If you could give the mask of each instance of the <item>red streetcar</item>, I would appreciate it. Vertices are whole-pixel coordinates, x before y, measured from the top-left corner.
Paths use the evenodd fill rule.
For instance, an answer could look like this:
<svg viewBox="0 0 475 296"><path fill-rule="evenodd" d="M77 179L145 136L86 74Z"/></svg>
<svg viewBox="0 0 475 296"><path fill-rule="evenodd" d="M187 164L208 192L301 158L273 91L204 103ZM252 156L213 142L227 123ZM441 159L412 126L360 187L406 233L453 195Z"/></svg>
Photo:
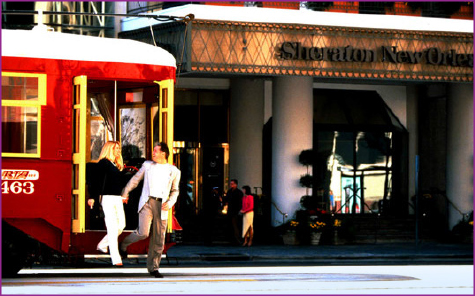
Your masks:
<svg viewBox="0 0 475 296"><path fill-rule="evenodd" d="M16 30L2 30L2 269L4 275L17 273L24 265L27 259L38 259L39 253L44 257L48 250L54 250L76 259L84 258L84 254L97 254L96 245L105 233L102 218L87 207L86 163L97 161L102 145L109 140L121 140L124 162L130 166L138 167L146 158L150 159L153 141L166 141L171 147L173 142L173 115L176 62L173 56L163 49L132 40L104 38L54 32L38 29L32 31ZM125 206L127 226L120 239L137 226L137 207L131 195L131 202ZM147 253L147 242L139 242L129 247L129 253Z"/></svg>

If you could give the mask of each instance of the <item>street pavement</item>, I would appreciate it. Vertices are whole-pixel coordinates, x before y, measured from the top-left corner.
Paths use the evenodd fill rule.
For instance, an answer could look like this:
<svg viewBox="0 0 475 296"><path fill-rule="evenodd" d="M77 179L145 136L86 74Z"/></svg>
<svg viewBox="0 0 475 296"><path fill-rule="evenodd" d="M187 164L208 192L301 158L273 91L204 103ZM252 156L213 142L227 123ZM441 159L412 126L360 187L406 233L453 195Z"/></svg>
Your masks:
<svg viewBox="0 0 475 296"><path fill-rule="evenodd" d="M170 248L161 265L161 271L165 278L159 279L150 276L145 268L146 255L130 255L124 262L124 268L111 268L109 255L87 255L83 266L35 266L21 270L18 277L11 279L2 279L2 294L168 294L325 294L422 294L426 295L445 294L462 294L473 295L473 244L447 244L432 242L422 242L417 245L409 243L346 245L255 245L251 247L220 245L179 244Z"/></svg>
<svg viewBox="0 0 475 296"><path fill-rule="evenodd" d="M149 275L144 265L127 268L113 268L109 266L101 268L60 268L48 269L44 268L22 269L18 278L2 279L2 294L37 294L58 295L72 294L87 295L96 294L157 295L161 294L170 295L182 294L189 295L201 294L210 295L224 295L261 294L265 295L294 294L328 295L328 294L351 295L357 294L368 295L374 294L419 295L473 295L473 265L436 265L352 266L296 266L194 267L164 267L160 269L165 278L156 278Z"/></svg>
<svg viewBox="0 0 475 296"><path fill-rule="evenodd" d="M213 245L209 246L180 244L171 247L162 261L162 265L183 266L238 266L261 265L265 266L280 265L383 265L409 264L413 265L424 264L442 264L449 265L454 264L473 265L473 244L452 244L432 242L422 242L416 245L413 241L405 243L348 245L299 245L295 246L281 245L254 245L250 247L223 245ZM126 265L143 264L147 255L132 256L124 261Z"/></svg>

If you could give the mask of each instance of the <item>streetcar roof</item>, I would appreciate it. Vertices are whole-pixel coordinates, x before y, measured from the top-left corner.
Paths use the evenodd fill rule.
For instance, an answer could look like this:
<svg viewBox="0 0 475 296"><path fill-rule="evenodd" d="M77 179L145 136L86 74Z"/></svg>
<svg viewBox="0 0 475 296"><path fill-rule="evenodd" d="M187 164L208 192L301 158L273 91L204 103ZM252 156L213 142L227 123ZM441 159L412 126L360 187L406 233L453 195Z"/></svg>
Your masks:
<svg viewBox="0 0 475 296"><path fill-rule="evenodd" d="M55 59L64 60L93 61L131 63L175 67L176 69L176 61L172 54L161 48L141 42L127 39L103 38L91 36L36 30L12 30L2 29L1 44L2 56Z"/></svg>

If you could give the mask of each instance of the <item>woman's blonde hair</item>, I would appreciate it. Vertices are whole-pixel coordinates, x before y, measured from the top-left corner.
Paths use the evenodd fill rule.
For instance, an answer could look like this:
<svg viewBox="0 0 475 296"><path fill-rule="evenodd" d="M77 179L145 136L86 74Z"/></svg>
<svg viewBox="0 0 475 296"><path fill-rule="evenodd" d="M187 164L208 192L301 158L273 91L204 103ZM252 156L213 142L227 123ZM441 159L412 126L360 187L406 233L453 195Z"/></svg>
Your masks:
<svg viewBox="0 0 475 296"><path fill-rule="evenodd" d="M100 160L104 158L105 158L114 163L120 171L124 168L123 159L121 154L120 153L118 157L115 157L114 152L115 146L119 146L120 149L120 143L117 141L109 141L104 144L99 157Z"/></svg>

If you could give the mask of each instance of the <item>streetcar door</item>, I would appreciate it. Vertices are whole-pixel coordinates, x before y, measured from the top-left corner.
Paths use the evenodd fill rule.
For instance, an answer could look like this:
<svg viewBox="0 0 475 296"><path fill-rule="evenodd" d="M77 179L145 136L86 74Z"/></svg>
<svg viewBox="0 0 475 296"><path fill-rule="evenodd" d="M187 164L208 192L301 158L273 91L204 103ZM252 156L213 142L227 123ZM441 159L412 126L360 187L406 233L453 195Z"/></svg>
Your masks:
<svg viewBox="0 0 475 296"><path fill-rule="evenodd" d="M98 162L103 145L108 141L115 140L120 141L125 165L132 168L140 167L144 160L151 159L154 142L161 141L166 142L170 148L169 162L173 163L173 130L174 108L174 80L153 81L125 81L115 80L89 79L85 76L81 76L74 79L74 121L73 181L73 194L72 207L73 233L82 233L88 230L101 231L105 229L103 218L95 205L92 210L86 206L86 202L89 197L86 184L86 168L88 163ZM127 224L125 230L135 229L137 225L137 196L124 205ZM141 190L135 190L133 194L139 194Z"/></svg>
<svg viewBox="0 0 475 296"><path fill-rule="evenodd" d="M154 121L152 125L152 144L157 141L167 143L170 150L170 155L168 159L168 163L173 164L174 159L173 154L174 126L174 81L170 79L171 80L153 81L158 84L160 88L159 92L158 109L154 117ZM169 211L167 229L168 233L172 231L172 211Z"/></svg>
<svg viewBox="0 0 475 296"><path fill-rule="evenodd" d="M153 81L158 84L160 88L160 92L158 106L158 112L155 116L154 124L152 126L153 132L152 130L153 137L152 144L157 141L161 142L165 142L170 148L170 156L168 159L168 163L173 163L173 153L172 149L173 145L174 105L174 91L173 93L174 81L172 80L165 80L161 81Z"/></svg>
<svg viewBox="0 0 475 296"><path fill-rule="evenodd" d="M85 194L86 186L85 182L86 164L86 150L87 118L87 76L79 76L74 78L73 111L73 161L72 184L72 233L85 233Z"/></svg>

